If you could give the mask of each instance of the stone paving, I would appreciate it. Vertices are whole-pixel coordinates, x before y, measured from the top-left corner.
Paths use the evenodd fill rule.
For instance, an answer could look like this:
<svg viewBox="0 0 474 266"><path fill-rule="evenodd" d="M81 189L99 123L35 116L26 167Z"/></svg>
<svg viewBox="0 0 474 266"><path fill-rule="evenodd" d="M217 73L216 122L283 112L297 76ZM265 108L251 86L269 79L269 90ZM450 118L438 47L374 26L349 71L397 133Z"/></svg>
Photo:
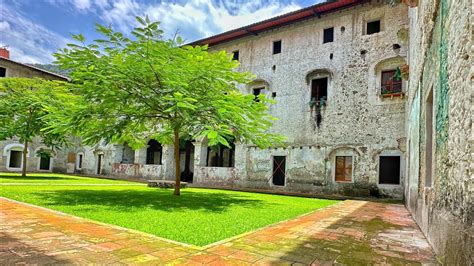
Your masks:
<svg viewBox="0 0 474 266"><path fill-rule="evenodd" d="M11 201L0 197L0 265L23 264L113 264L183 265L328 265L419 264L437 264L433 251L403 205L348 200L321 210L290 220L203 247L198 247L175 242L127 229L95 222L38 207Z"/></svg>

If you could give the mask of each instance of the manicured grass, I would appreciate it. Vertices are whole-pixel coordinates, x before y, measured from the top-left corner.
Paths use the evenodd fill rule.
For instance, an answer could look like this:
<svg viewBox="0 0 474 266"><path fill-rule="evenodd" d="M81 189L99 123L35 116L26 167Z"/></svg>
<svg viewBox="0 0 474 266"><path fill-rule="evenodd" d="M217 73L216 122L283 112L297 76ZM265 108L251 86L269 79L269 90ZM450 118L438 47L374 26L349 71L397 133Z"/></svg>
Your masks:
<svg viewBox="0 0 474 266"><path fill-rule="evenodd" d="M24 177L17 173L0 173L0 184L5 183L29 183L54 184L138 184L140 183L136 183L124 181L107 179L103 179L87 177L48 173L40 173L28 174Z"/></svg>
<svg viewBox="0 0 474 266"><path fill-rule="evenodd" d="M209 189L188 188L182 190L182 195L178 197L172 195L172 190L166 189L149 188L144 185L130 186L113 186L113 182L124 183L113 180L110 186L63 186L45 185L37 186L0 184L0 196L37 205L102 222L121 226L153 234L165 238L200 246L212 243L280 221L292 218L311 211L337 203L338 201L285 196ZM60 182L78 183L76 177L61 176ZM31 175L27 182L36 182L35 175ZM42 175L38 177L38 182L43 182L46 178ZM104 179L97 182L102 184Z"/></svg>

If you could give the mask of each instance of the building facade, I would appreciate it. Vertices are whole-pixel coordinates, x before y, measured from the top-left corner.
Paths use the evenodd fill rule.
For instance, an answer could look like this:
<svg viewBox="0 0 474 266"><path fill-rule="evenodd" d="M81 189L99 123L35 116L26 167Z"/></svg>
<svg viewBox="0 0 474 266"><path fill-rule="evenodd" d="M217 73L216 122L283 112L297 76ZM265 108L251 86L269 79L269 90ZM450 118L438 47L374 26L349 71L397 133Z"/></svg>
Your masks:
<svg viewBox="0 0 474 266"><path fill-rule="evenodd" d="M404 199L407 207L442 260L450 264L469 265L473 263L474 177L474 138L472 122L473 113L472 24L470 1L426 1L406 0L410 7L402 3L391 5L383 1L344 0L327 2L197 41L191 44L209 45L210 52L225 50L241 63L238 71L249 71L256 75L256 80L240 88L243 93L258 95L263 94L277 102L270 106L270 113L277 119L270 130L288 137L284 147L263 150L247 143L233 143L232 148L208 147L206 140L183 141L180 150L182 180L197 186L255 189L290 192ZM149 139L147 147L134 151L126 144L99 143L93 146L84 146L78 139L75 147L54 152L48 170L39 169L47 164L34 156L38 149L46 149L38 138L31 144L29 171L48 171L111 176L128 179L174 179L173 147ZM19 171L18 152L22 153L22 144L11 140L0 142L0 171ZM6 60L0 58L0 72L12 76L46 75L45 78L59 78Z"/></svg>
<svg viewBox="0 0 474 266"><path fill-rule="evenodd" d="M474 265L474 160L474 138L472 120L474 116L473 89L474 72L472 68L473 36L472 5L472 1L432 1L420 1L419 7L410 9L410 46L409 57L410 73L406 107L407 149L407 177L405 191L406 205L440 258L450 265Z"/></svg>
<svg viewBox="0 0 474 266"><path fill-rule="evenodd" d="M65 171L65 163L63 151L54 151L43 143L40 138L34 138L29 145L27 155L27 171L42 172ZM0 48L0 78L11 77L41 78L51 80L57 80L68 81L67 77L41 69L14 61L9 59L9 51L4 48ZM0 141L0 172L21 172L23 164L23 157L24 143L19 143L18 139L8 139L10 140Z"/></svg>

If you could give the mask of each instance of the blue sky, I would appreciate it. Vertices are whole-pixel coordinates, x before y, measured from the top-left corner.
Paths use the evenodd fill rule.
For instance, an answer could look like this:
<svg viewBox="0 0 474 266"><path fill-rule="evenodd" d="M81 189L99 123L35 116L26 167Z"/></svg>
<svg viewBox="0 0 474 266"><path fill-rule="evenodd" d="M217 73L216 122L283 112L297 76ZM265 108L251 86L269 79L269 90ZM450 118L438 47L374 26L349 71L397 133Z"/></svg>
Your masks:
<svg viewBox="0 0 474 266"><path fill-rule="evenodd" d="M70 34L83 33L89 41L98 37L94 29L95 23L111 26L123 32L128 32L136 25L135 16L147 14L151 19L161 21L161 26L167 37L172 36L177 31L187 41L192 41L298 9L314 4L323 0L157 0L0 0L0 46L8 46L12 60L28 63L51 63L54 59L51 54L71 41Z"/></svg>

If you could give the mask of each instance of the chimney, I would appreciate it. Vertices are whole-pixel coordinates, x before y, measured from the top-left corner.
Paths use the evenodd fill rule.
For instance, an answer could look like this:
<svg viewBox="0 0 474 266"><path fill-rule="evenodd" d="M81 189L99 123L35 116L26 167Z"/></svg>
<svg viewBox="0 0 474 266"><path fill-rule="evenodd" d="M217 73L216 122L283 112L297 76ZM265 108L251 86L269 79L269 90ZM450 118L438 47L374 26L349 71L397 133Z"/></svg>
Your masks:
<svg viewBox="0 0 474 266"><path fill-rule="evenodd" d="M4 58L9 59L10 55L10 53L8 49L4 47L0 47L0 57Z"/></svg>

